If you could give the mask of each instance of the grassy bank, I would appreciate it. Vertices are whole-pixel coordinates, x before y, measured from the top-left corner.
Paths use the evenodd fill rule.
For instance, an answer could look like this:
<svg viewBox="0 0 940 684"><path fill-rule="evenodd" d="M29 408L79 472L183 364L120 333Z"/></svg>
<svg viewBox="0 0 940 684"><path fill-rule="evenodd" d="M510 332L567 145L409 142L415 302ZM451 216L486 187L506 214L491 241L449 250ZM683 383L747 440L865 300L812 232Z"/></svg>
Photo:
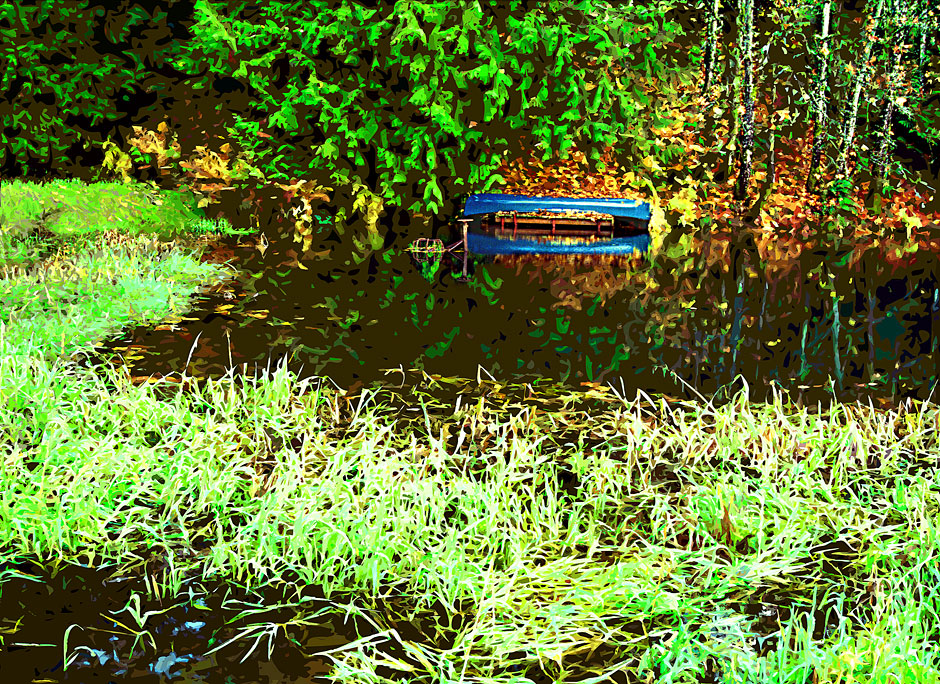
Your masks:
<svg viewBox="0 0 940 684"><path fill-rule="evenodd" d="M525 388L438 378L404 393L366 389L355 397L279 368L270 379L228 378L184 387L135 386L120 371L81 369L68 357L130 322L156 321L184 308L188 294L225 273L196 259L194 249L150 237L169 217L119 223L43 219L46 187L26 192L39 205L16 213L18 232L3 230L0 355L0 580L17 576L21 560L117 566L147 576L151 589L138 614L171 600L183 601L189 583L217 577L250 589L281 586L289 604L300 586L317 585L327 597L345 597L366 608L385 606L376 634L332 654L337 681L494 682L558 681L729 682L940 682L940 536L937 523L940 413L932 403L889 411L840 404L824 414L787 403L749 404L743 396L722 406L631 398L598 388L590 394L602 409L585 411L576 394L559 403L549 384L522 400ZM259 620L246 634L261 644L306 619L306 604L297 597L297 616L286 623ZM421 633L408 635L401 622L425 625ZM16 192L3 185L5 212Z"/></svg>
<svg viewBox="0 0 940 684"><path fill-rule="evenodd" d="M186 307L188 298L194 291L227 275L224 268L198 262L198 255L210 235L232 233L231 227L199 219L177 196L149 191L146 186L105 183L88 186L72 181L61 181L45 184L3 183L0 212L0 274L3 278L0 293L0 320L3 324L4 356L12 351L49 360L52 354L63 359L131 323L158 322Z"/></svg>

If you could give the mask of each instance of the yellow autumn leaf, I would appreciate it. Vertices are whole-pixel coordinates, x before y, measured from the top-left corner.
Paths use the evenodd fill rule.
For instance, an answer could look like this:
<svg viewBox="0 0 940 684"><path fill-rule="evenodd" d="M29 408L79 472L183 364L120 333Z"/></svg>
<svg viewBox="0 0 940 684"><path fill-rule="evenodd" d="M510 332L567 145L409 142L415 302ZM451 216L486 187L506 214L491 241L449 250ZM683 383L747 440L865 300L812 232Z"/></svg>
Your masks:
<svg viewBox="0 0 940 684"><path fill-rule="evenodd" d="M898 212L898 216L909 229L914 228L918 228L923 225L923 221L912 213L907 207L902 207Z"/></svg>
<svg viewBox="0 0 940 684"><path fill-rule="evenodd" d="M690 226L696 217L695 211L696 205L691 188L686 187L671 198L667 204L667 209L679 212L681 221Z"/></svg>
<svg viewBox="0 0 940 684"><path fill-rule="evenodd" d="M642 159L641 162L645 167L654 172L661 172L662 169L654 157L651 155Z"/></svg>

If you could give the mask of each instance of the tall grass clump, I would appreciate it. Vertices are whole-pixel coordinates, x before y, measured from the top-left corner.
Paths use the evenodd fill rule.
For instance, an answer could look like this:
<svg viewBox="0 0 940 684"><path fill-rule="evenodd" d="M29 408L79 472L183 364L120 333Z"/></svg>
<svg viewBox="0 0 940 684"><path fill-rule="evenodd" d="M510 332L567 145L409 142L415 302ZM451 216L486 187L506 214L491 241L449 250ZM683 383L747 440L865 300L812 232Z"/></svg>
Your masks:
<svg viewBox="0 0 940 684"><path fill-rule="evenodd" d="M397 657L400 668L422 682L500 677L512 663L541 668L558 682L585 655L603 646L620 669L672 675L682 682L707 666L734 681L804 681L838 681L838 677L934 676L940 663L927 647L939 628L934 597L912 578L938 573L934 521L938 414L934 406L888 411L842 404L825 416L784 402L753 406L742 396L723 406L612 401L603 414L514 408L486 399L447 407L427 396L403 413L379 390L351 399L317 379L300 380L281 365L269 378L230 378L168 396L112 378L119 390L106 392L89 379L67 404L47 401L44 431L20 431L3 476L0 541L6 555L104 559L134 566L143 547L157 554L156 570L177 590L189 579L225 578L245 587L317 585L328 596L353 596L368 611L378 600L392 602L404 619L419 621L436 610L464 618ZM337 655L337 676L344 681L387 681L374 673L401 635L380 615L384 643L373 638ZM9 444L17 429L7 412L0 433Z"/></svg>

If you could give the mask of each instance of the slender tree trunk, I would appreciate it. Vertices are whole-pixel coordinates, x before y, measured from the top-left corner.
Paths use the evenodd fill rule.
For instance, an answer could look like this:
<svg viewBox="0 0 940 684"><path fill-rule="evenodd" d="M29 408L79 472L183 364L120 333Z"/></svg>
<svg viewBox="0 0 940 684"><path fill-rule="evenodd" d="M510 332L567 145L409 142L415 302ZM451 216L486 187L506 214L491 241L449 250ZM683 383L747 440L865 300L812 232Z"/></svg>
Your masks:
<svg viewBox="0 0 940 684"><path fill-rule="evenodd" d="M877 173L876 181L880 190L886 180L890 164L888 158L891 153L893 121L897 88L900 77L900 61L901 47L906 40L906 31L902 30L897 33L897 38L893 45L886 45L890 51L889 63L887 71L887 89L884 108L883 121L878 150L874 160ZM896 18L897 12L893 12Z"/></svg>
<svg viewBox="0 0 940 684"><path fill-rule="evenodd" d="M843 127L843 138L837 166L837 175L848 179L848 160L851 152L856 130L859 106L862 90L867 84L870 71L870 62L872 50L877 40L876 33L879 23L883 5L883 0L877 0L872 18L869 25L869 38L865 45L861 61L857 64L851 106Z"/></svg>
<svg viewBox="0 0 940 684"><path fill-rule="evenodd" d="M931 346L931 358L933 362L933 373L931 377L931 387L935 392L940 376L937 369L940 368L940 286L938 286L938 276L936 262L935 260L933 284L933 295L931 303Z"/></svg>
<svg viewBox="0 0 940 684"><path fill-rule="evenodd" d="M738 349L741 338L741 331L744 306L744 285L745 269L742 267L737 275L735 296L733 306L733 313L731 333L732 361L730 382L734 382L737 373L738 365Z"/></svg>
<svg viewBox="0 0 940 684"><path fill-rule="evenodd" d="M830 274L829 283L832 289L831 296L831 302L833 317L832 340L833 344L834 364L834 371L840 393L843 388L843 370L840 349L840 335L841 331L840 308L840 302L837 285L837 278L835 274Z"/></svg>
<svg viewBox="0 0 940 684"><path fill-rule="evenodd" d="M714 76L714 72L717 61L718 35L719 34L720 22L719 12L720 8L720 0L713 0L711 3L711 12L709 17L708 30L705 53L705 68L703 86L703 94L708 94L710 90Z"/></svg>
<svg viewBox="0 0 940 684"><path fill-rule="evenodd" d="M916 74L915 75L915 86L918 96L923 97L924 91L924 70L925 66L924 61L926 42L926 32L923 26L920 26L920 31L918 53Z"/></svg>
<svg viewBox="0 0 940 684"><path fill-rule="evenodd" d="M888 91L884 108L883 121L878 150L874 160L877 172L877 179L880 187L886 181L888 173L888 159L891 133L893 126L894 104L894 86L892 82L888 87ZM893 81L893 73L894 69L892 67L889 81Z"/></svg>
<svg viewBox="0 0 940 684"><path fill-rule="evenodd" d="M762 332L764 324L767 297L769 286L765 269L764 274L763 295L762 297L760 314L758 320L758 332Z"/></svg>
<svg viewBox="0 0 940 684"><path fill-rule="evenodd" d="M874 327L875 317L875 297L872 291L872 285L868 281L867 305L867 326L868 348L868 375L869 383L874 382L875 343Z"/></svg>
<svg viewBox="0 0 940 684"><path fill-rule="evenodd" d="M814 176L819 165L824 141L826 137L827 95L827 75L829 60L829 30L831 10L831 0L825 0L823 7L823 15L820 39L819 70L814 100L813 145L810 164L806 182L807 191L813 188L814 182Z"/></svg>
<svg viewBox="0 0 940 684"><path fill-rule="evenodd" d="M741 58L738 54L735 58L736 65L734 69L729 69L730 89L732 93L732 105L730 113L730 126L727 149L728 154L727 163L727 177L730 179L734 177L738 158L741 117L739 110L741 96L740 75Z"/></svg>
<svg viewBox="0 0 940 684"><path fill-rule="evenodd" d="M769 155L766 181L770 187L776 182L776 167L775 148L776 130L775 111L777 107L777 84L775 78L774 82L771 100L773 106L769 114L770 119L768 128L769 144Z"/></svg>
<svg viewBox="0 0 940 684"><path fill-rule="evenodd" d="M806 345L808 330L808 320L804 318L802 325L801 347L799 379L804 381L809 368L806 355Z"/></svg>
<svg viewBox="0 0 940 684"><path fill-rule="evenodd" d="M720 319L719 327L722 332L718 336L717 363L717 376L719 384L723 379L726 366L726 357L725 346L726 335L724 325L726 321L724 314L716 312L716 317ZM726 302L726 278L722 275L720 283L720 296L719 301L723 303Z"/></svg>
<svg viewBox="0 0 940 684"><path fill-rule="evenodd" d="M740 150L739 154L740 164L736 193L736 199L743 200L747 197L753 159L754 117L754 61L753 57L754 47L754 0L741 0L739 16L739 35L744 42L740 64L742 71L743 104L744 108L742 120Z"/></svg>
<svg viewBox="0 0 940 684"><path fill-rule="evenodd" d="M917 2L919 11L916 23L916 28L918 35L918 44L916 64L912 80L914 92L919 99L924 97L924 85L926 64L925 59L929 45L928 39L940 33L940 27L937 23L936 15L930 13L932 2Z"/></svg>

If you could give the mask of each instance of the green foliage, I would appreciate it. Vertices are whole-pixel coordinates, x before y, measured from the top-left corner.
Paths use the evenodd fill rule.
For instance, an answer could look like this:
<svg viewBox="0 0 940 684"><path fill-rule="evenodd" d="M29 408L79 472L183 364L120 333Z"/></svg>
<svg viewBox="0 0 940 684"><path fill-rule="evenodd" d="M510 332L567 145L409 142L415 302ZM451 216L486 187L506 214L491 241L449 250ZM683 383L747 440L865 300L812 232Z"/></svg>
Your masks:
<svg viewBox="0 0 940 684"><path fill-rule="evenodd" d="M256 87L260 98L249 108L230 107L233 125L230 131L269 179L304 177L333 188L364 183L376 197L391 205L412 197L411 210L439 213L454 194L488 189L501 180L493 174L504 154L539 148L546 157L577 144L584 149L615 144L640 146L645 139L643 91L635 80L640 76L664 76L673 68L658 57L658 48L681 29L664 18L669 6L665 2L615 8L588 2L549 2L513 10L498 2L402 2L370 9L354 3L312 2L271 2L260 5L198 1L192 44L182 48L181 63L195 73L207 67L212 74L231 76ZM314 140L309 152L283 140L288 136ZM276 66L288 69L289 78L278 80ZM269 130L274 138L258 137Z"/></svg>
<svg viewBox="0 0 940 684"><path fill-rule="evenodd" d="M851 211L854 207L851 195L853 188L853 183L850 179L844 178L840 178L831 182L831 191L837 199L839 208L845 211Z"/></svg>
<svg viewBox="0 0 940 684"><path fill-rule="evenodd" d="M419 273L430 283L434 283L438 272L441 266L441 261L438 257L418 262Z"/></svg>
<svg viewBox="0 0 940 684"><path fill-rule="evenodd" d="M100 142L107 134L107 122L119 120L129 110L136 114L154 65L160 65L173 48L171 44L138 52L133 50L143 34L165 21L166 13L158 5L149 13L138 4L119 12L89 3L44 3L0 3L0 89L9 99L0 108L4 126L0 127L1 168L6 175L44 175L49 172L72 168L75 164L69 153L70 149L91 139Z"/></svg>

